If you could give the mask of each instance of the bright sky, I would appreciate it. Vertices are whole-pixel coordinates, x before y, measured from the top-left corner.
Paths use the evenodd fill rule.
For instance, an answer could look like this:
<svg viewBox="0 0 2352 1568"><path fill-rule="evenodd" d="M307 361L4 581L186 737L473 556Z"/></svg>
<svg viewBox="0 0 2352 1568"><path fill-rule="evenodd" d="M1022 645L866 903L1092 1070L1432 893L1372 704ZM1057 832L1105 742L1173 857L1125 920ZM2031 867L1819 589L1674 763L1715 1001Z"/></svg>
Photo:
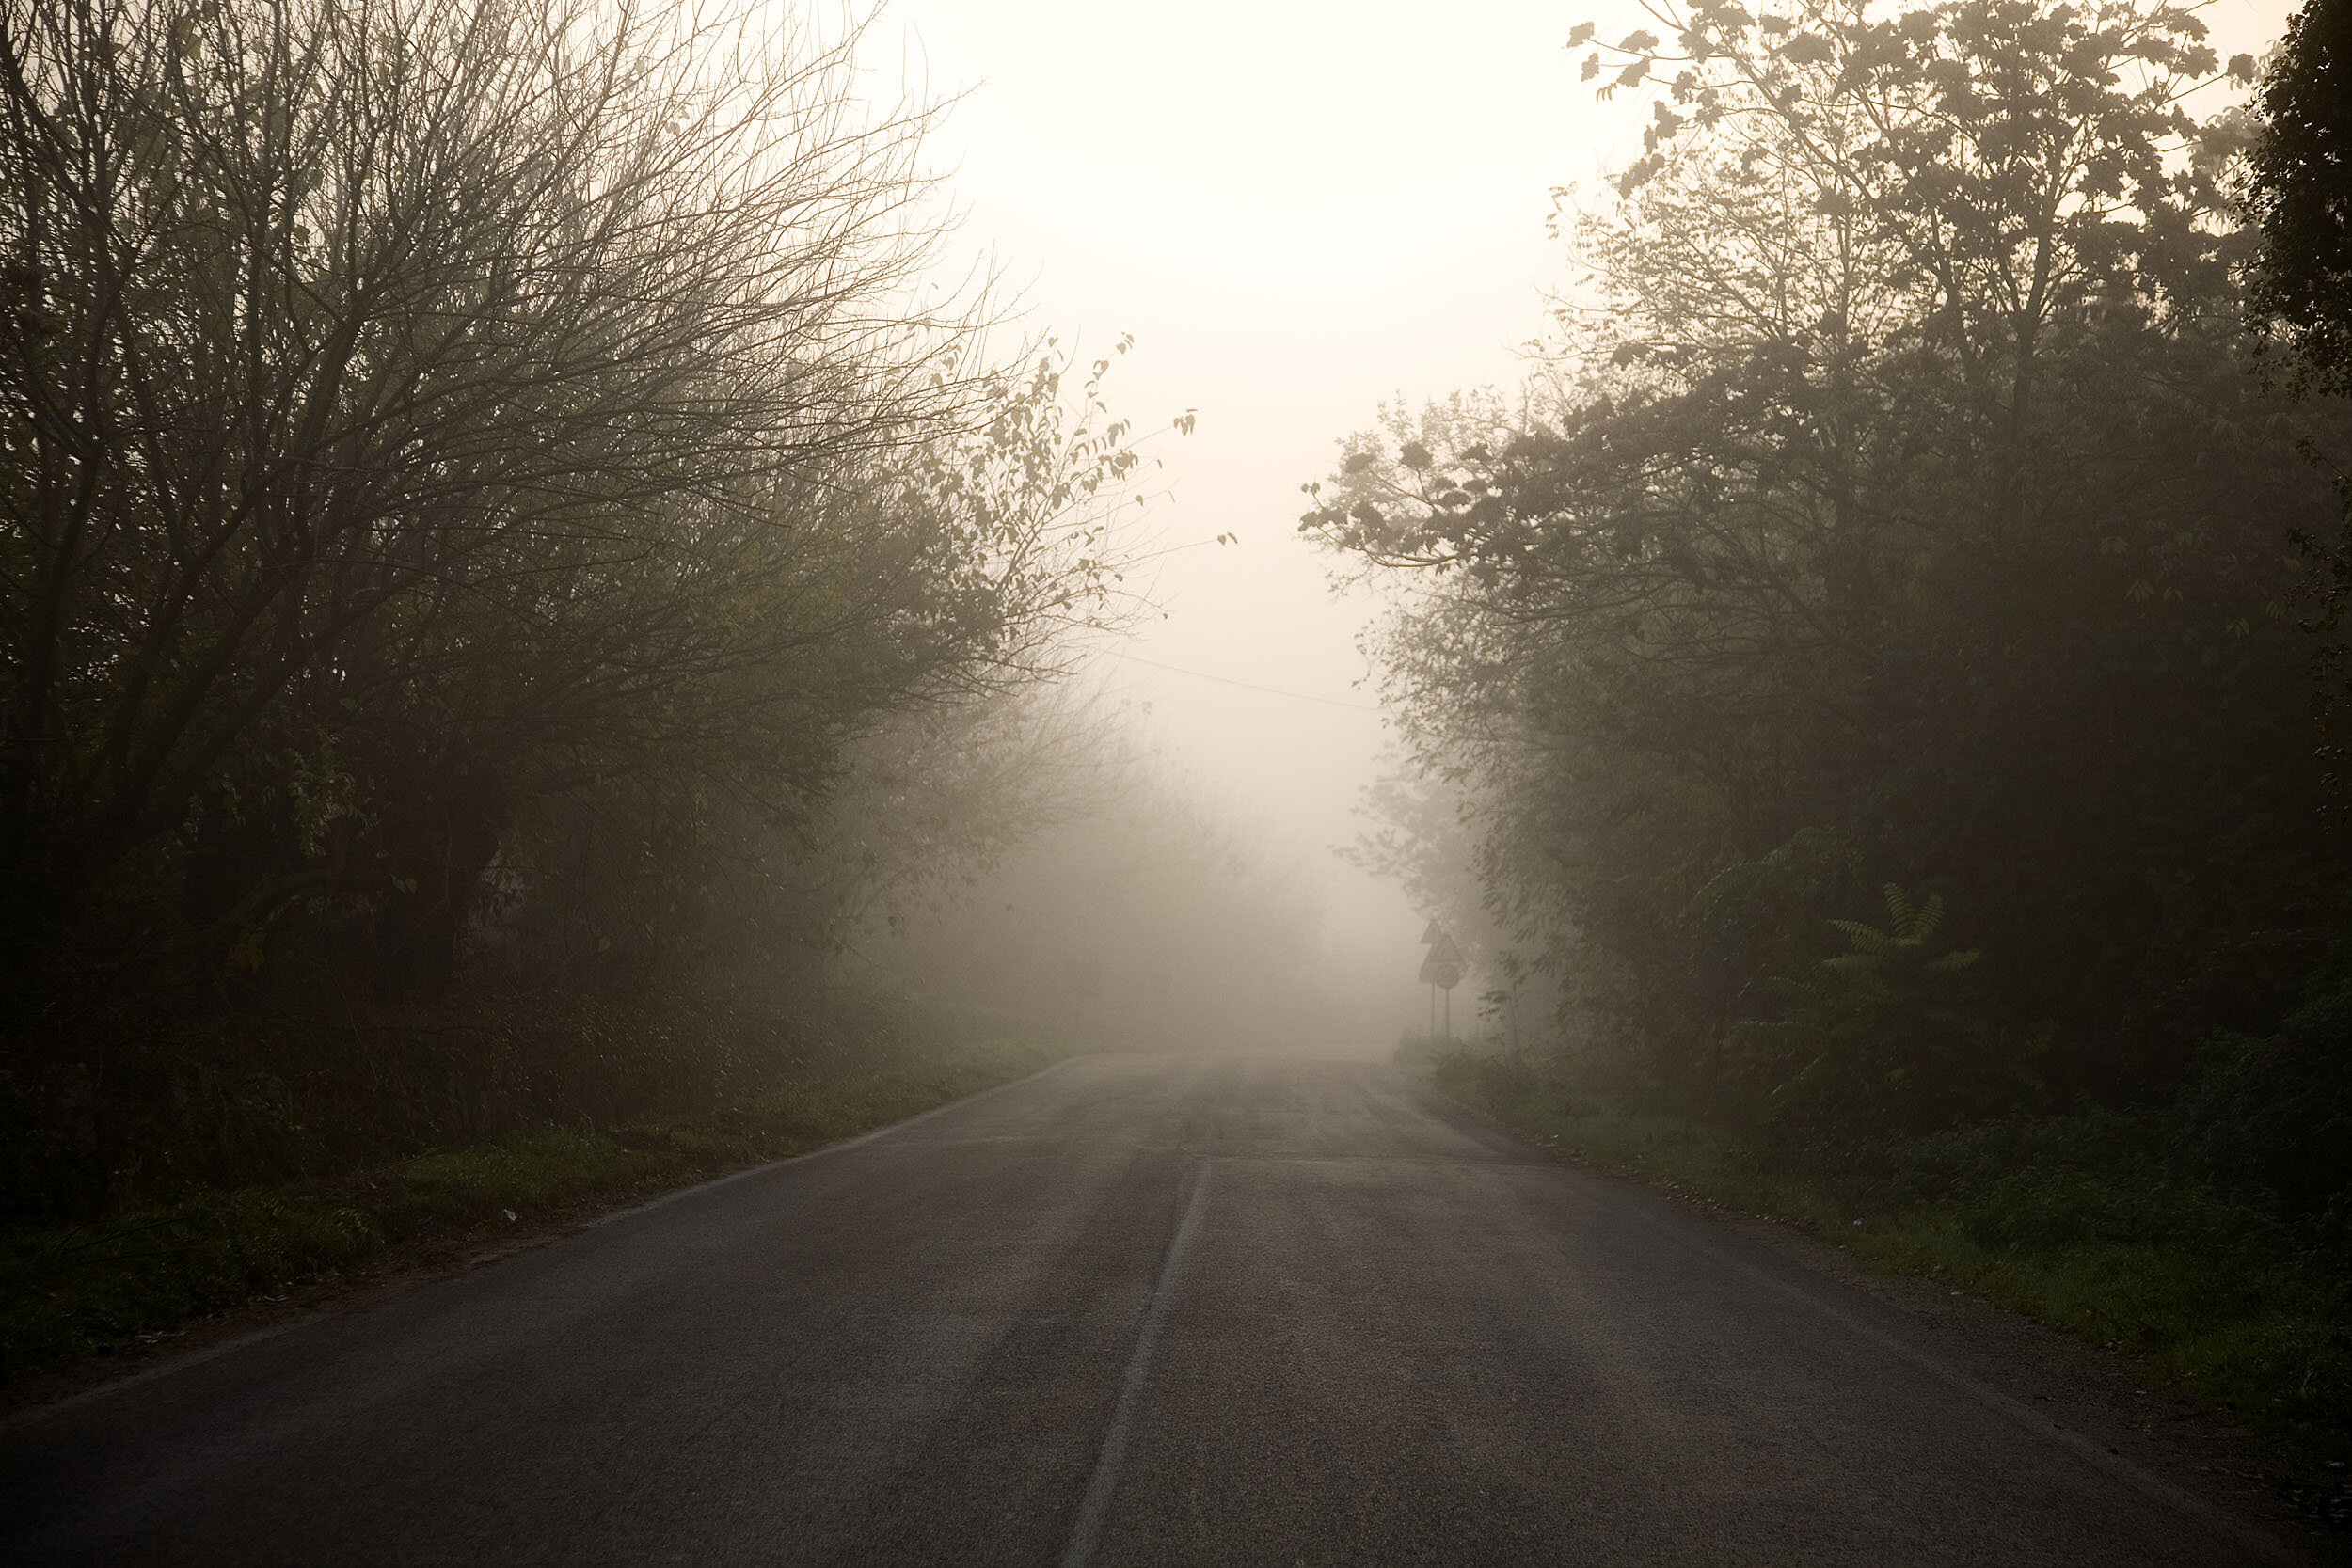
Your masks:
<svg viewBox="0 0 2352 1568"><path fill-rule="evenodd" d="M1113 406L1147 427L1198 408L1197 434L1162 444L1169 496L1147 525L1173 546L1155 594L1168 614L1099 671L1104 682L1149 708L1150 734L1212 808L1311 861L1329 883L1341 939L1395 954L1409 981L1422 923L1395 892L1358 877L1325 850L1356 832L1352 810L1384 744L1355 640L1376 608L1327 591L1327 561L1295 538L1300 482L1324 476L1339 438L1372 423L1379 402L1518 379L1512 349L1541 327L1540 290L1563 270L1544 226L1552 185L1589 182L1626 158L1622 113L1596 105L1564 40L1589 15L1611 36L1637 25L1632 5L1485 0L1460 7L1359 0L1205 0L1149 6L1086 0L894 0L884 15L935 93L968 91L934 144L974 246L992 251L1025 292L1035 322L1103 351L1126 331L1137 341L1111 385ZM2217 0L2205 12L2223 54L2260 49L2280 30L2288 0ZM1265 694L1201 676L1278 689L1317 701Z"/></svg>

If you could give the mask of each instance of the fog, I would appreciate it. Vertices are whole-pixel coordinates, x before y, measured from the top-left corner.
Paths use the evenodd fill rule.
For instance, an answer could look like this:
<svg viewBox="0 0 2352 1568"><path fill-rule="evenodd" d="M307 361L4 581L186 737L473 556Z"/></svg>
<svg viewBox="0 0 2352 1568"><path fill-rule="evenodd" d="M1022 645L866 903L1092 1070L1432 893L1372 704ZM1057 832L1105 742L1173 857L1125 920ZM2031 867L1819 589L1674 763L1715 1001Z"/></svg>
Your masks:
<svg viewBox="0 0 2352 1568"><path fill-rule="evenodd" d="M2188 1520L2248 1546L2352 1514L2352 0L4 0L0 81L0 1529L41 1560L1617 1560L2220 1561Z"/></svg>
<svg viewBox="0 0 2352 1568"><path fill-rule="evenodd" d="M1394 1029L1421 1016L1413 979L1426 911L1331 852L1360 832L1357 795L1380 769L1390 743L1358 638L1376 606L1331 591L1327 554L1295 536L1300 484L1323 476L1343 436L1369 422L1379 401L1516 379L1518 347L1543 325L1542 288L1559 270L1545 227L1549 187L1581 161L1600 119L1577 100L1554 8L1502 4L1454 16L1409 7L1209 5L1176 14L1066 4L975 6L916 3L891 8L915 65L935 89L965 94L933 143L963 216L965 252L992 259L1035 322L1099 350L1129 332L1136 340L1110 385L1115 406L1148 425L1197 408L1194 433L1157 441L1140 528L1154 544L1149 610L1129 638L1096 654L1082 680L1121 705L1147 752L1203 808L1301 869L1346 967L1367 978L1391 971Z"/></svg>
<svg viewBox="0 0 2352 1568"><path fill-rule="evenodd" d="M1398 762L1359 640L1380 608L1375 594L1334 590L1331 554L1296 534L1300 484L1326 477L1344 436L1370 427L1384 402L1412 406L1460 389L1518 386L1570 261L1549 226L1555 186L1593 187L1637 152L1645 104L1603 104L1579 81L1565 29L1590 15L1605 36L1649 20L1622 2L1579 10L1513 0L1468 8L1227 0L1173 10L1056 0L903 0L888 8L903 60L874 65L960 99L929 146L962 219L952 271L976 262L996 269L1034 327L1063 334L1089 356L1133 334L1108 388L1115 408L1147 428L1197 409L1194 433L1153 442L1149 504L1128 523L1151 543L1150 610L1127 638L1094 654L1082 683L1121 704L1146 751L1194 800L1308 877L1330 942L1356 974L1404 977L1386 1006L1413 1026L1425 1000L1410 981L1428 909L1331 852L1365 830L1359 793ZM2220 55L2267 48L2292 8L2285 0L2219 0L2203 11Z"/></svg>

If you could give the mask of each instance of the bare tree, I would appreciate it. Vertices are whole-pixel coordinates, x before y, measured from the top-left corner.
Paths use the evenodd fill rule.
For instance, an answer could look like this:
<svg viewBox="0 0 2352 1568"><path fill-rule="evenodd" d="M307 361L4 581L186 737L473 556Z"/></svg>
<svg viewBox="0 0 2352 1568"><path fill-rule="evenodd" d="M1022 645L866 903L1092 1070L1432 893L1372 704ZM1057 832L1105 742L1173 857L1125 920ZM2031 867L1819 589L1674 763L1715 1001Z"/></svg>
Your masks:
<svg viewBox="0 0 2352 1568"><path fill-rule="evenodd" d="M973 301L914 305L938 233L917 152L931 107L861 108L850 73L863 23L832 33L744 0L677 9L533 0L0 0L0 242L8 324L0 366L0 942L18 972L92 898L117 911L173 881L185 895L172 919L231 933L305 890L358 887L405 899L432 971L515 795L626 766L629 753L713 747L805 783L858 706L997 658L1104 584L1104 557L1067 525L1071 494L992 498L955 480L973 430L1035 402L980 364ZM1048 445L1100 482L1120 454L1054 426Z"/></svg>

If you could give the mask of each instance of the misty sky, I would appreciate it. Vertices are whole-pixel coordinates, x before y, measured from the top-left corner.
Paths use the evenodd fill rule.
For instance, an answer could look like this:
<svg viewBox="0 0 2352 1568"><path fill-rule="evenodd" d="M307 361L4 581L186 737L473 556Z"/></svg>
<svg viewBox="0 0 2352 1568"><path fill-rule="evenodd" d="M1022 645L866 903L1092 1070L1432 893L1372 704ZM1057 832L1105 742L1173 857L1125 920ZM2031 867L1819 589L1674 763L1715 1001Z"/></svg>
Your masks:
<svg viewBox="0 0 2352 1568"><path fill-rule="evenodd" d="M1418 959L1419 919L1395 890L1359 877L1327 852L1357 831L1351 809L1384 744L1355 641L1375 607L1327 592L1326 559L1295 539L1299 483L1324 475L1339 436L1372 424L1379 402L1518 379L1515 350L1543 326L1542 289L1563 271L1544 226L1552 185L1591 182L1628 157L1647 104L1596 105L1564 40L1589 15L1612 37L1640 24L1633 7L1486 0L1466 8L1311 0L1200 0L1180 8L1062 0L895 0L881 30L936 94L967 91L932 148L966 216L963 245L993 253L1025 293L1033 319L1104 351L1124 331L1137 340L1113 384L1113 406L1146 428L1197 407L1197 434L1161 442L1166 490L1145 526L1170 547L1155 594L1166 611L1093 676L1141 708L1153 743L1213 811L1305 861L1329 881L1338 938ZM2265 48L2293 8L2285 0L2219 0L2204 11L2221 54ZM1168 672L1155 663L1324 699L1303 702Z"/></svg>

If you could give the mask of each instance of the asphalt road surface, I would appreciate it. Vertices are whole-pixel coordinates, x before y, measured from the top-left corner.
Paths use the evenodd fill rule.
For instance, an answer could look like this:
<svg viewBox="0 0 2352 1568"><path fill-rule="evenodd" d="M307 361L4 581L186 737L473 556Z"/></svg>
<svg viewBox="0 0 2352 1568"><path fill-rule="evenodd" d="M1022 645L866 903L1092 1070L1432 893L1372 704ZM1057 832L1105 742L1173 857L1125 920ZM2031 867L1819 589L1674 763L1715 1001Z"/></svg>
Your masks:
<svg viewBox="0 0 2352 1568"><path fill-rule="evenodd" d="M1209 1055L1089 1057L849 1145L681 1195L532 1252L46 1412L0 1434L0 1560L18 1564L2227 1564L2265 1560L2260 1538L1943 1357L1907 1315L1650 1194L1549 1164L1373 1062Z"/></svg>

